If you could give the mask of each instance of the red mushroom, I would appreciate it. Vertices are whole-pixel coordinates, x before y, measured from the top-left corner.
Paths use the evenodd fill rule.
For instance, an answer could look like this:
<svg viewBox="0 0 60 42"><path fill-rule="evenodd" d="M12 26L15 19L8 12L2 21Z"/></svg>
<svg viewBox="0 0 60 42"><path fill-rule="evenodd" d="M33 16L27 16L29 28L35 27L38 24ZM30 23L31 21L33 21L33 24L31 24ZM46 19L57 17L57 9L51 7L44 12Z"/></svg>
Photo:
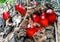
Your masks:
<svg viewBox="0 0 60 42"><path fill-rule="evenodd" d="M47 14L43 13L40 15L40 19L39 23L43 26L48 26L48 18L47 20L46 15Z"/></svg>
<svg viewBox="0 0 60 42"><path fill-rule="evenodd" d="M32 37L35 33L36 31L37 33L37 29L35 28L27 28L27 34L31 39Z"/></svg>
<svg viewBox="0 0 60 42"><path fill-rule="evenodd" d="M5 12L3 12L3 19L6 21L10 15L11 14L7 11Z"/></svg>
<svg viewBox="0 0 60 42"><path fill-rule="evenodd" d="M39 22L39 16L35 14L33 14L32 17L33 22Z"/></svg>
<svg viewBox="0 0 60 42"><path fill-rule="evenodd" d="M27 14L26 13L26 10L22 5L18 4L16 4L15 7L16 10L23 15Z"/></svg>
<svg viewBox="0 0 60 42"><path fill-rule="evenodd" d="M46 11L47 17L50 23L54 23L56 20L56 13L51 9L49 9Z"/></svg>

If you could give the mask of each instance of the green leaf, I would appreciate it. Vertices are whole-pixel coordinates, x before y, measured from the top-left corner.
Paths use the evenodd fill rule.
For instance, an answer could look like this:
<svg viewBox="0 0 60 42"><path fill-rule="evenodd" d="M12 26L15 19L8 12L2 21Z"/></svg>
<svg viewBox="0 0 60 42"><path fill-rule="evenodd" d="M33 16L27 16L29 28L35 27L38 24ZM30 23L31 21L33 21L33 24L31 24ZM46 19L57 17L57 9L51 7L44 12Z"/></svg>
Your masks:
<svg viewBox="0 0 60 42"><path fill-rule="evenodd" d="M0 3L3 3L7 0L0 0Z"/></svg>

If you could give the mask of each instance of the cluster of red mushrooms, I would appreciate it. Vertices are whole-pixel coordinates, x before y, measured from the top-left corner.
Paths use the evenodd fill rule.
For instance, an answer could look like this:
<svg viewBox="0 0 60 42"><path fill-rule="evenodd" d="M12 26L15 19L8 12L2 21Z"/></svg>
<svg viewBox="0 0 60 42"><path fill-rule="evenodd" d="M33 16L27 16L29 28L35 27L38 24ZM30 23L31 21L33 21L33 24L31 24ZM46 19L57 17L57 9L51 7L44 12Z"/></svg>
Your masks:
<svg viewBox="0 0 60 42"><path fill-rule="evenodd" d="M42 27L47 27L48 25L50 25L50 24L54 24L55 21L56 21L56 18L57 18L56 14L53 9L47 9L46 11L43 10L42 11L40 11L41 13L38 15L38 13L34 13L31 15L31 21L30 22L32 21L32 26L29 27L28 25L26 30L27 30L27 34L29 37L32 37L36 31L37 32L38 30L43 30ZM17 4L15 5L15 8L17 12L21 13L21 15L25 16L27 11L26 8L23 5ZM3 15L3 18L6 21L10 15L10 13L7 10L6 12L3 12L2 16ZM33 4L37 6L37 2L33 2ZM39 26L35 26L34 24L39 24ZM29 25L29 24L28 24Z"/></svg>

